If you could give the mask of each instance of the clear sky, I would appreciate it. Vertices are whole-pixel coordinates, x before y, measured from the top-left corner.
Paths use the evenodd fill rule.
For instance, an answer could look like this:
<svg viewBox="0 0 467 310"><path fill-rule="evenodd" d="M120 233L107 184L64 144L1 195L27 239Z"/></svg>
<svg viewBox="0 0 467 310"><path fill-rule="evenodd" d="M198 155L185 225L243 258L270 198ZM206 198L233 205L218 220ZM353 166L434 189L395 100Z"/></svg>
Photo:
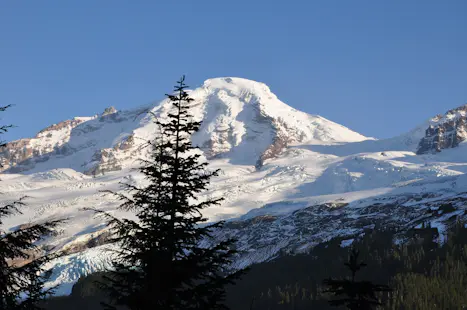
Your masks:
<svg viewBox="0 0 467 310"><path fill-rule="evenodd" d="M0 105L16 104L9 112L3 113L1 122L17 125L5 138L9 140L33 135L46 126L76 116L88 116L102 112L105 107L112 105L121 110L162 99L180 75L187 74L188 85L200 86L205 79L222 76L238 76L266 83L281 100L298 109L323 116L361 133L379 138L390 137L409 130L430 117L467 103L467 0L461 0L367 0L340 1L248 0L223 1L219 0L148 0L0 1Z"/></svg>

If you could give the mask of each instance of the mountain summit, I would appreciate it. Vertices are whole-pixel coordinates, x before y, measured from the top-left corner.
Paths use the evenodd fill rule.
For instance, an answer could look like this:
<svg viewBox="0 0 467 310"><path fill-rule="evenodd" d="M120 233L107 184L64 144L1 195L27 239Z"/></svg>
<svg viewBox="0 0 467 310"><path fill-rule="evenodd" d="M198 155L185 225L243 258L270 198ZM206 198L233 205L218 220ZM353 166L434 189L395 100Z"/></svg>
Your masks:
<svg viewBox="0 0 467 310"><path fill-rule="evenodd" d="M193 138L193 142L200 146L208 157L217 156L226 156L239 163L249 165L254 164L258 167L262 166L265 160L276 156L289 145L300 143L319 142L352 142L366 140L367 138L340 125L319 116L310 115L292 108L278 99L265 84L240 78L227 78L208 79L201 87L192 92L191 96L195 99L193 105L198 107L198 111L194 110L195 115L203 122L201 129Z"/></svg>
<svg viewBox="0 0 467 310"><path fill-rule="evenodd" d="M203 122L201 129L193 138L193 144L200 146L207 158L227 157L234 163L261 167L267 159L273 158L288 146L297 143L319 142L323 143L363 141L368 138L324 118L298 111L279 100L265 84L245 79L225 77L206 80L202 86L189 93L194 99L192 113L195 119ZM155 116L163 118L169 111L168 100L159 103L127 111L118 111L113 107L106 108L103 113L90 117L79 117L56 124L43 130L33 138L10 142L1 153L4 168L11 172L31 173L58 168L69 168L88 174L96 174L120 170L129 164L128 160L138 156L138 146L142 140L150 139L158 130L151 121L151 115L144 113L151 111Z"/></svg>

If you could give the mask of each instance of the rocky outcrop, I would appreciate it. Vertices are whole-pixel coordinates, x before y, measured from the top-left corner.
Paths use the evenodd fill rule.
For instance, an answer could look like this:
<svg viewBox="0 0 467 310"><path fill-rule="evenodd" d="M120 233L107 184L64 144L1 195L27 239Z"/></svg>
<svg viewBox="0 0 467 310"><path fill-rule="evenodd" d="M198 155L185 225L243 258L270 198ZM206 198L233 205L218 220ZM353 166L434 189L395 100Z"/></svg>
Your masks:
<svg viewBox="0 0 467 310"><path fill-rule="evenodd" d="M126 120L126 118L122 116L120 112L116 110L113 106L106 108L102 114L100 116L99 121L102 122L121 122Z"/></svg>
<svg viewBox="0 0 467 310"><path fill-rule="evenodd" d="M123 167L122 162L127 159L138 154L135 154L134 145L135 147L134 135L130 135L119 142L112 148L101 149L95 152L88 166L87 170L84 171L85 174L90 175L98 175L113 171L120 171Z"/></svg>
<svg viewBox="0 0 467 310"><path fill-rule="evenodd" d="M135 143L133 132L122 139L125 134L124 129L128 124L122 124L115 138L107 138L109 132L115 132L113 126L120 126L119 124L135 118L135 113L142 114L140 110L131 111L127 113L117 111L114 107L108 107L100 114L90 117L77 117L50 126L40 131L34 138L22 139L10 142L0 149L0 172L13 173L22 173L37 168L36 164L47 161L74 155L83 150L88 149L88 156L81 165L75 164L70 160L62 167L77 169L84 167L83 171L89 174L100 174L110 171L122 170L121 160L130 156ZM104 142L99 144L103 146L98 146L101 136Z"/></svg>
<svg viewBox="0 0 467 310"><path fill-rule="evenodd" d="M238 248L242 253L234 263L239 269L252 264L267 261L281 254L296 254L305 253L314 246L334 238L352 239L368 230L384 228L388 229L395 228L402 233L424 222L433 221L448 226L467 215L465 193L446 198L443 194L429 193L378 197L378 199L364 199L350 204L336 201L322 204L312 205L284 215L263 215L243 220L233 220L226 223L216 234L217 241L233 237L238 240L237 244ZM449 204L450 208L442 207Z"/></svg>
<svg viewBox="0 0 467 310"><path fill-rule="evenodd" d="M45 128L38 132L38 133L35 138L40 138L44 136L44 135L47 137L51 137L53 131L56 131L64 129L66 130L70 130L78 125L84 121L84 119L80 118L75 118L75 119L63 121L57 124L54 124Z"/></svg>
<svg viewBox="0 0 467 310"><path fill-rule="evenodd" d="M121 150L126 151L130 149L135 145L134 134L133 134L131 135L130 135L121 141L116 144L113 148L115 150Z"/></svg>
<svg viewBox="0 0 467 310"><path fill-rule="evenodd" d="M107 107L102 114L102 116L103 116L115 113L117 112L116 108L112 106L108 107Z"/></svg>
<svg viewBox="0 0 467 310"><path fill-rule="evenodd" d="M457 147L459 144L467 139L467 105L463 105L463 106L449 111L444 115L439 115L432 119L432 124L426 129L425 136L421 140L418 147L417 154L423 154L440 152L441 150L451 148Z"/></svg>
<svg viewBox="0 0 467 310"><path fill-rule="evenodd" d="M256 166L257 169L261 168L264 164L266 160L274 158L280 155L291 143L304 141L306 137L305 133L301 131L297 128L290 127L280 116L279 118L270 120L275 130L275 136L272 143L269 146L261 155L258 159Z"/></svg>
<svg viewBox="0 0 467 310"><path fill-rule="evenodd" d="M67 255L84 251L84 250L102 245L107 244L109 243L112 236L110 232L110 231L105 230L94 235L91 235L90 239L86 240L87 241L74 242L71 244L63 248L62 250Z"/></svg>
<svg viewBox="0 0 467 310"><path fill-rule="evenodd" d="M273 142L263 153L260 157L255 165L257 169L260 169L263 165L267 159L275 158L278 155L288 146L289 142L289 138L286 134L278 132Z"/></svg>
<svg viewBox="0 0 467 310"><path fill-rule="evenodd" d="M83 172L88 175L95 175L104 174L111 171L118 171L122 169L121 161L119 159L114 149L103 149L96 151L91 160L94 163L91 168Z"/></svg>
<svg viewBox="0 0 467 310"><path fill-rule="evenodd" d="M39 248L34 250L29 250L23 251L23 254L27 256L27 258L22 257L18 257L14 259L7 259L6 261L9 266L14 266L18 268L25 265L42 256L45 254L43 250Z"/></svg>
<svg viewBox="0 0 467 310"><path fill-rule="evenodd" d="M75 118L73 119L64 121L50 126L42 130L33 138L21 139L7 143L0 151L1 164L0 171L9 170L9 172L17 173L23 171L33 168L35 163L47 160L50 154L67 155L71 150L65 146L69 139L72 129L87 120L86 118Z"/></svg>

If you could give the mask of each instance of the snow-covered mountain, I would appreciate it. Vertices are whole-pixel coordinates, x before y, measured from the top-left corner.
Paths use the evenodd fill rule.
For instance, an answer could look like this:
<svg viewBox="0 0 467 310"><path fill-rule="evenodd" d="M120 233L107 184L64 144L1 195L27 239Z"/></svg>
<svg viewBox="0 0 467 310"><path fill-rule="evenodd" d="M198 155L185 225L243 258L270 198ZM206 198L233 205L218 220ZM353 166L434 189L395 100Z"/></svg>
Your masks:
<svg viewBox="0 0 467 310"><path fill-rule="evenodd" d="M261 166L265 160L274 157L289 145L296 143L323 142L349 142L366 140L367 138L342 126L321 117L307 114L296 110L280 101L265 84L238 78L219 78L208 80L200 87L190 93L195 100L192 104L192 113L195 119L203 122L202 128L193 138L193 142L201 147L208 158L228 157L232 163ZM154 135L157 129L151 119L153 115L164 118L172 105L166 100L160 103L147 106L128 111L118 111L112 107L107 109L102 114L86 118L81 117L55 124L39 132L35 138L10 142L1 154L6 171L28 173L48 170L55 168L69 168L88 174L119 170L128 165L125 159L134 158L141 143Z"/></svg>
<svg viewBox="0 0 467 310"><path fill-rule="evenodd" d="M408 133L390 139L378 140L364 136L322 117L301 112L280 101L265 84L239 78L217 78L205 81L202 86L191 91L193 118L203 121L201 130L193 136L193 143L200 146L212 169L220 168L223 172L214 179L206 195L225 198L223 205L205 209L205 215L213 221L226 219L228 223L217 236L236 235L240 241L240 248L246 252L235 264L241 266L270 259L280 254L304 251L315 244L335 236L347 236L351 238L376 225L412 227L427 218L442 231L444 224L455 216L464 214L464 202L467 190L465 144L460 141L435 153L419 151L425 147L430 126L443 123L442 118L429 120ZM59 293L66 294L80 275L103 268L112 259L106 250L106 227L103 221L80 209L89 206L109 211L118 216L132 216L116 209L118 201L99 192L106 189L119 190L119 182L144 183L142 176L129 169L139 163L135 159L145 156L144 142L158 134L152 117L164 118L170 110L169 101L164 101L125 111L109 108L93 117L79 117L50 126L31 138L11 142L0 152L4 169L1 178L2 192L1 201L7 202L28 194L28 206L23 215L7 219L6 225L11 228L33 221L67 217L70 221L62 227L62 234L45 242L43 250L64 249L70 254L54 262L54 277L50 284L61 284ZM464 117L460 107L458 120Z"/></svg>

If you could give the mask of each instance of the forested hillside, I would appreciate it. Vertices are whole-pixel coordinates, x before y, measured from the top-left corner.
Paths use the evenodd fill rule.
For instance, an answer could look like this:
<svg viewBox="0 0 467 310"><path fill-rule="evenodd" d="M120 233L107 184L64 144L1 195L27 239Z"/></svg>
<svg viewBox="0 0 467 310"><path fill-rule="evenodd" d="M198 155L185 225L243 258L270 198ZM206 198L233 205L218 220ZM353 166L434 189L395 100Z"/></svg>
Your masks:
<svg viewBox="0 0 467 310"><path fill-rule="evenodd" d="M362 236L355 239L352 245L360 250L360 258L369 265L357 274L357 278L389 285L394 291L380 296L385 305L379 309L418 309L422 310L449 309L464 309L467 303L467 230L461 222L453 225L445 242L440 245L436 228L426 227L414 230L408 233L399 233L392 231L369 231ZM249 272L235 285L228 288L227 303L233 310L250 309L260 310L289 309L337 309L328 305L329 296L322 293L323 289L322 281L329 277L346 277L350 274L344 264L350 249L349 240L334 239L315 248L307 255L283 256L270 262L254 265ZM99 275L81 279L74 287L72 296L57 298L48 302L48 309L102 309L99 305L100 296L96 296L97 288L92 283Z"/></svg>
<svg viewBox="0 0 467 310"><path fill-rule="evenodd" d="M357 278L389 285L394 291L381 297L387 304L380 309L463 309L467 304L467 266L467 229L458 222L451 230L445 243L440 246L437 242L438 236L436 228L425 227L403 235L388 231L370 232L352 244L361 251L361 258L369 265L357 274ZM327 304L328 296L321 293L323 289L322 280L328 277L341 277L350 275L343 263L348 256L348 248L342 248L342 240L336 239L328 243L320 245L307 255L293 256L285 256L268 263L257 265L234 287L230 290L229 301L234 309L247 309L253 300L253 309L334 309ZM404 236L408 238L403 245L394 244Z"/></svg>

